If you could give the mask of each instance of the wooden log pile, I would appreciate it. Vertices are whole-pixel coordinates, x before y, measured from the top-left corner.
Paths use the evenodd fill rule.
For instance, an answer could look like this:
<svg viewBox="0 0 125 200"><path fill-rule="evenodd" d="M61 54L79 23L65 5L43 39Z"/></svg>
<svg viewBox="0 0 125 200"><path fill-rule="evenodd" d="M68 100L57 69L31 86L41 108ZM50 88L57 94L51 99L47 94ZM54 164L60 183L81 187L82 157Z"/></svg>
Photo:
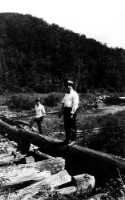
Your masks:
<svg viewBox="0 0 125 200"><path fill-rule="evenodd" d="M69 195L78 191L82 188L85 192L87 191L88 187L94 188L95 184L95 180L94 177L87 175L88 179L85 180L86 175L81 175L79 176L73 177L69 174L65 168L65 161L64 159L59 157L53 158L52 157L45 160L28 164L22 164L16 165L12 164L4 165L0 167L0 198L1 200L10 199L8 200L15 199L38 199L42 197L42 199L46 199L49 195L53 195L53 192L57 192L58 194L65 195ZM68 188L66 185L68 182ZM81 176L81 182L80 180L80 176ZM63 188L58 188L61 187Z"/></svg>
<svg viewBox="0 0 125 200"><path fill-rule="evenodd" d="M66 162L64 158L58 157L53 157L47 154L40 152L37 147L34 152L38 156L45 159L41 161L35 162L35 159L32 159L32 156L28 156L28 151L30 146L30 151L33 151L34 146L30 144L32 139L37 138L36 142L31 142L35 145L41 147L40 143L41 141L41 137L38 133L32 132L25 130L18 130L16 126L13 127L6 123L1 120L0 132L2 135L0 139L0 200L13 199L45 199L51 196L55 193L62 195L70 195L75 193L79 193L82 189L83 193L88 192L88 188L94 189L95 185L95 177L87 174L82 174L73 176L67 171L66 166ZM21 143L21 148L27 144L28 144L28 149L25 147L25 154L21 154L18 150L18 145L19 147ZM17 164L22 158L25 159L25 164ZM56 150L61 141L56 141ZM30 141L30 132L33 136ZM28 132L29 136L24 134ZM41 145L44 145L43 141ZM55 142L52 146L54 147ZM48 142L47 146L50 144ZM26 138L26 142L24 141ZM10 140L6 139L9 138Z"/></svg>

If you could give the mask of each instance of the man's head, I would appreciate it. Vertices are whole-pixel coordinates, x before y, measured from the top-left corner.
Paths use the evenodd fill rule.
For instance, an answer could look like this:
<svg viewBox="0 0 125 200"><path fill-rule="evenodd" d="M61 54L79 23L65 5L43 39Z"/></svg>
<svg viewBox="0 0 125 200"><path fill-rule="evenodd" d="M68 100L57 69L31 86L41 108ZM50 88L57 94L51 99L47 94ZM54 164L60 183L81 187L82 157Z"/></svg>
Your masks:
<svg viewBox="0 0 125 200"><path fill-rule="evenodd" d="M41 102L40 98L36 98L35 102L38 104Z"/></svg>
<svg viewBox="0 0 125 200"><path fill-rule="evenodd" d="M73 88L73 82L74 81L68 80L66 84L67 87L69 91Z"/></svg>

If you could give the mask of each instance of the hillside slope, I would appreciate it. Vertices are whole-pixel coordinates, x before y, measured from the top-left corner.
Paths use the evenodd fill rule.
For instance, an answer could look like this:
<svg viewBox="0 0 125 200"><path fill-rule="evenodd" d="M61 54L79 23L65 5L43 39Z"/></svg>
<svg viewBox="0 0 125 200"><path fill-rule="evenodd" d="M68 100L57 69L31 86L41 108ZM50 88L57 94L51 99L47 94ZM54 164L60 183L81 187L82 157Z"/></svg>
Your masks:
<svg viewBox="0 0 125 200"><path fill-rule="evenodd" d="M0 16L0 86L0 92L7 91L26 91L47 92L63 90L65 79L72 78L79 92L84 92L88 90L105 89L112 91L117 90L124 90L125 86L125 50L121 49L115 49L109 48L105 45L100 43L93 39L89 39L84 35L80 35L60 27L54 24L50 25L42 19L37 18L29 15L23 15L16 13L1 13Z"/></svg>

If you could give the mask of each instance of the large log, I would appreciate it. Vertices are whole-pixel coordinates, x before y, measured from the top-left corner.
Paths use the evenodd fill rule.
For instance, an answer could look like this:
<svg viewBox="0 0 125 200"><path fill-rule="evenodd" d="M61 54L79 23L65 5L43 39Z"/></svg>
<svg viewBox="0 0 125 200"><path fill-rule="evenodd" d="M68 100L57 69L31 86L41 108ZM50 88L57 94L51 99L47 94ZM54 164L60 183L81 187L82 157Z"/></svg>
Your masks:
<svg viewBox="0 0 125 200"><path fill-rule="evenodd" d="M40 199L45 199L51 195L51 197L54 193L58 195L60 194L63 195L69 195L75 193L84 194L86 193L87 194L91 192L95 184L95 181L93 177L85 174L79 175L75 176L77 177L71 177L69 173L65 170L63 170L59 172L53 175L52 175L46 172L48 171L39 172L39 176L36 174L30 176L34 178L34 180L39 180L39 181L29 185L24 188L18 189L13 193L14 192L9 193L9 200L14 199L18 200L19 199L25 200L26 199ZM0 200L4 199L4 198L7 193L2 193L0 196ZM76 180L76 184L73 180L73 178ZM29 171L27 176L30 175L31 171L30 173ZM68 187L64 187L64 185L68 185ZM57 188L61 187L61 189L59 189ZM57 199L59 198L54 198Z"/></svg>
<svg viewBox="0 0 125 200"><path fill-rule="evenodd" d="M22 155L19 153L17 153L13 155L11 154L0 154L0 167L4 166L4 167L9 165L13 165L14 163L18 163L19 162L26 157L26 155ZM16 154L16 158L15 156Z"/></svg>
<svg viewBox="0 0 125 200"><path fill-rule="evenodd" d="M1 134L8 134L8 137L20 143L20 139L22 142L22 146L23 148L28 150L28 145L31 143L39 147L42 152L45 153L49 154L53 156L61 156L66 159L66 169L73 175L79 174L86 173L90 174L96 177L96 179L100 178L103 179L109 176L110 177L118 176L118 170L116 169L119 169L121 173L125 174L125 160L120 158L115 157L111 155L97 151L75 145L70 147L68 146L64 146L62 141L45 136L41 135L37 133L25 130L21 130L19 131L1 120L0 121L0 130Z"/></svg>
<svg viewBox="0 0 125 200"><path fill-rule="evenodd" d="M68 183L66 182L71 182L71 177L66 170L63 170L54 175L42 174L41 175L41 176L43 180L39 181L28 186L24 188L18 190L14 192L9 193L9 200L13 199L20 200L32 199L36 197L37 196L41 196L41 199L46 199L49 194L49 190L50 192L54 191L54 188L63 184ZM3 193L2 195L1 193L0 199L3 200L5 199L5 193Z"/></svg>
<svg viewBox="0 0 125 200"><path fill-rule="evenodd" d="M77 193L78 195L88 193L90 194L95 186L95 177L87 174L81 174L79 175L73 176L72 178L72 182L71 184L67 184L67 187L65 184L65 187L61 186L60 188L56 189L54 190L57 191L58 194L68 195L70 194Z"/></svg>
<svg viewBox="0 0 125 200"><path fill-rule="evenodd" d="M0 169L0 180L4 180L2 183L2 189L9 187L15 187L15 188L19 185L23 184L26 182L40 181L46 178L50 177L50 175L55 174L65 169L65 160L62 158L56 157L58 158L53 158L42 161L41 161L34 163L27 164L23 164L16 166L12 166L1 168Z"/></svg>

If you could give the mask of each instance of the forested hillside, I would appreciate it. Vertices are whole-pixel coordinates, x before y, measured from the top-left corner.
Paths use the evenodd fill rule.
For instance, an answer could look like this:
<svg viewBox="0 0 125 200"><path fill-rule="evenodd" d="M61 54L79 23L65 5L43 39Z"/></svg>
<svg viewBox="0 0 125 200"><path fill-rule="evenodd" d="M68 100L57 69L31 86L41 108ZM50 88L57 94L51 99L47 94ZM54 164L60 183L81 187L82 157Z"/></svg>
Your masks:
<svg viewBox="0 0 125 200"><path fill-rule="evenodd" d="M54 24L50 25L42 19L37 18L29 15L24 15L13 13L1 13L0 16L0 92L9 91L19 92L24 91L47 92L63 90L65 79L72 77L79 92L86 92L88 89L91 90L105 89L111 91L123 91L125 88L125 50L116 48L117 49L109 48L104 44L102 44L93 39L87 39L85 35L76 34L69 30L66 30Z"/></svg>

